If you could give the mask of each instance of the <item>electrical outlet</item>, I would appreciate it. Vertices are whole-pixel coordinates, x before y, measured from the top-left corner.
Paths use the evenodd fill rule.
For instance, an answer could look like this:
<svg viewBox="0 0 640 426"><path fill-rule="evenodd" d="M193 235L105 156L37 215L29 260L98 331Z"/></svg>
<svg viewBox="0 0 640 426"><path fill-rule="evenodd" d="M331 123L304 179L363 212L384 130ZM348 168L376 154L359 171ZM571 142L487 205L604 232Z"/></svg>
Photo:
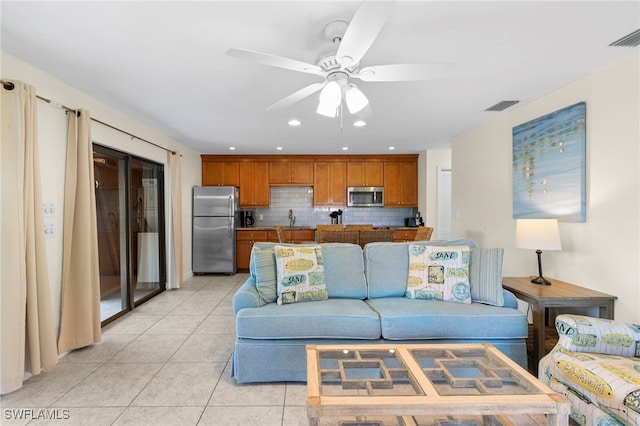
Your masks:
<svg viewBox="0 0 640 426"><path fill-rule="evenodd" d="M263 214L260 214L259 216L259 220L261 220L262 222L263 218Z"/></svg>
<svg viewBox="0 0 640 426"><path fill-rule="evenodd" d="M45 224L44 227L45 238L51 238L55 237L55 225L53 224Z"/></svg>
<svg viewBox="0 0 640 426"><path fill-rule="evenodd" d="M45 217L49 218L54 216L55 211L55 207L54 203L43 203L42 208L43 206L43 210L44 216Z"/></svg>

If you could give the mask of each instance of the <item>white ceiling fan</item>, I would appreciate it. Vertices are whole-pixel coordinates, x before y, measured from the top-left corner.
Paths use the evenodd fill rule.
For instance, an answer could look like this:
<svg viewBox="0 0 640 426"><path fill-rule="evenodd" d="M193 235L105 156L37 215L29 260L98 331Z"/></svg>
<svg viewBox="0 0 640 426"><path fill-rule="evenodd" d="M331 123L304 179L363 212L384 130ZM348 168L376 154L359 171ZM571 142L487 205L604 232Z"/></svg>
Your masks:
<svg viewBox="0 0 640 426"><path fill-rule="evenodd" d="M330 117L335 117L340 114L343 100L351 114L366 115L371 112L368 100L362 91L349 80L358 79L367 82L389 82L426 80L443 77L452 64L397 64L370 66L360 68L360 62L382 29L393 6L394 2L362 2L349 24L343 21L334 21L325 26L324 33L328 40L338 46L336 50L327 56L321 57L315 65L284 57L244 49L232 48L227 50L227 55L277 67L320 76L323 81L309 85L293 93L268 107L267 111L285 108L321 90L317 113Z"/></svg>

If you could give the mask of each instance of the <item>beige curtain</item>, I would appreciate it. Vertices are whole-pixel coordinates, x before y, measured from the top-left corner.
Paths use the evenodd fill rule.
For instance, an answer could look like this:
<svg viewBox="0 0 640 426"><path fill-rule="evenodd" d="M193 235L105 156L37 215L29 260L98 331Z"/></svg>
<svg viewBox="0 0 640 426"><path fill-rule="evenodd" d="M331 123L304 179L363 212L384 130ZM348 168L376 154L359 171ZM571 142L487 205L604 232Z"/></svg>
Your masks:
<svg viewBox="0 0 640 426"><path fill-rule="evenodd" d="M92 147L90 132L90 113L81 109L77 114L69 114L66 164L65 187L61 311L61 319L58 349L60 353L101 341L99 265L97 235L95 192Z"/></svg>
<svg viewBox="0 0 640 426"><path fill-rule="evenodd" d="M170 180L170 190L171 218L168 257L167 289L175 289L181 287L183 278L182 233L182 193L181 170L181 156L179 153L167 152L168 160Z"/></svg>
<svg viewBox="0 0 640 426"><path fill-rule="evenodd" d="M1 169L0 243L1 265L1 295L0 394L11 392L22 387L25 371L35 375L56 365L58 361L48 276L44 230L37 130L36 97L34 88L21 82L2 84L2 139L0 155Z"/></svg>

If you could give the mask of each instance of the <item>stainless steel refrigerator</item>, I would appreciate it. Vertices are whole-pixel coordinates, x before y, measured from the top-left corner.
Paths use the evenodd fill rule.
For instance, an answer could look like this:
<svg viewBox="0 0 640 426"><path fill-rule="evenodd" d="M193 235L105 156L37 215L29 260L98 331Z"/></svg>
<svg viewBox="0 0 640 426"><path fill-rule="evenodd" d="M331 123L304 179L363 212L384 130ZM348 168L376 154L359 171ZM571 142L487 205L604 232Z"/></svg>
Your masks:
<svg viewBox="0 0 640 426"><path fill-rule="evenodd" d="M194 273L226 273L231 274L236 273L236 234L235 230L238 217L239 205L239 191L238 187L224 186L201 187L195 186L193 190L193 222L192 269Z"/></svg>

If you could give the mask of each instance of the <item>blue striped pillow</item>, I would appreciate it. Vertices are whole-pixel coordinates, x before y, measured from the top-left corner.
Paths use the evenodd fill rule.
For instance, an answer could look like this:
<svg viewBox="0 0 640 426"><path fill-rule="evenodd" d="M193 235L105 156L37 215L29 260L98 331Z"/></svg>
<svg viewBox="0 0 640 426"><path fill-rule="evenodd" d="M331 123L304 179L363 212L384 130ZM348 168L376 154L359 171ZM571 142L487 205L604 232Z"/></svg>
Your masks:
<svg viewBox="0 0 640 426"><path fill-rule="evenodd" d="M472 248L469 270L469 281L472 301L498 306L504 306L504 301L502 282L503 259L504 249L500 248Z"/></svg>
<svg viewBox="0 0 640 426"><path fill-rule="evenodd" d="M276 302L277 298L277 276L275 256L273 245L269 247L262 247L258 244L254 244L252 251L252 259L254 270L254 275L256 279L256 287L260 296L261 301L261 305Z"/></svg>

